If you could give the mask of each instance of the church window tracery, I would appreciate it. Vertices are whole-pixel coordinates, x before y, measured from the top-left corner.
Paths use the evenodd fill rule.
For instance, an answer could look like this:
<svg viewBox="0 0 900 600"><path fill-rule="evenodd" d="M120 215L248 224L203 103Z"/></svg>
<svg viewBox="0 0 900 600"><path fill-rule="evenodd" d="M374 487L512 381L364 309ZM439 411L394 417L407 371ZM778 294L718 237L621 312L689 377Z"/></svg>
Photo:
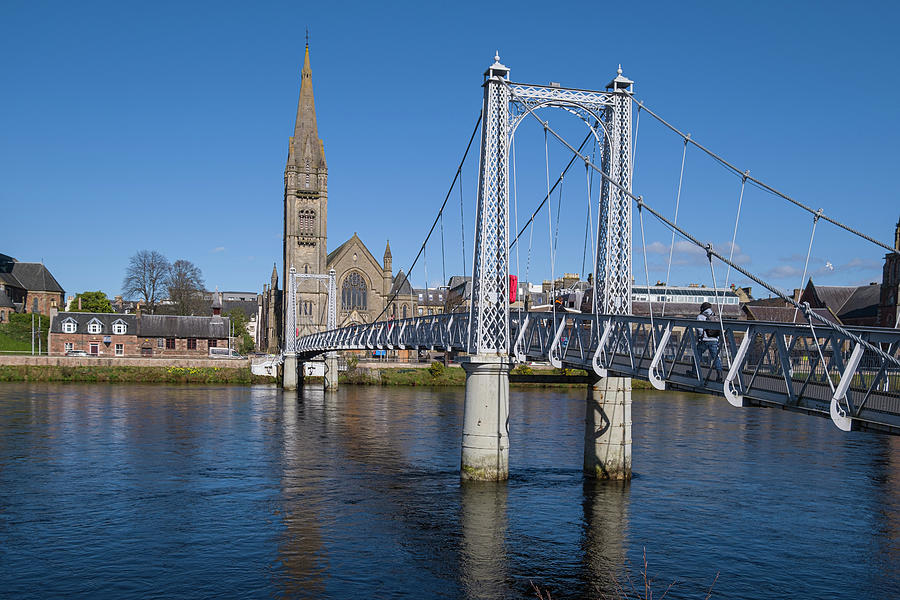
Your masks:
<svg viewBox="0 0 900 600"><path fill-rule="evenodd" d="M349 274L344 280L341 290L341 306L342 310L354 310L358 309L367 310L367 289L365 281L359 273L354 271Z"/></svg>

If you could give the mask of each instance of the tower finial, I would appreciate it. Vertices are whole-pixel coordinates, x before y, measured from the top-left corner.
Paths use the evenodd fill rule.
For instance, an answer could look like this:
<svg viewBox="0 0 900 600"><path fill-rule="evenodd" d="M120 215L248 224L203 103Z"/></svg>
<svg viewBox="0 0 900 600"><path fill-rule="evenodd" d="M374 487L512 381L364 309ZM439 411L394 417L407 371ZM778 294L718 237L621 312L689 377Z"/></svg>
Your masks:
<svg viewBox="0 0 900 600"><path fill-rule="evenodd" d="M621 64L618 65L617 73L618 75L622 75L622 73L623 73Z"/></svg>
<svg viewBox="0 0 900 600"><path fill-rule="evenodd" d="M495 58L494 56L495 62L499 63L500 62L499 51L498 49L495 53Z"/></svg>
<svg viewBox="0 0 900 600"><path fill-rule="evenodd" d="M309 30L307 26L306 28L306 45L307 49L309 45Z"/></svg>

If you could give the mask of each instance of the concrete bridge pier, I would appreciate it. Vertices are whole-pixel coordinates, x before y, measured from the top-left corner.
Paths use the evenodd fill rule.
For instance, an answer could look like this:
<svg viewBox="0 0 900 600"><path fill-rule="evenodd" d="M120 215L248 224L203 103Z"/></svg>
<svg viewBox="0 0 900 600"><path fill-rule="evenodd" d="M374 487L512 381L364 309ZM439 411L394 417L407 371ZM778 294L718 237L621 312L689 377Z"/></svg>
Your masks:
<svg viewBox="0 0 900 600"><path fill-rule="evenodd" d="M508 479L509 422L509 374L511 363L508 357L479 354L462 363L466 376L466 383L461 460L461 476L462 480L500 481Z"/></svg>
<svg viewBox="0 0 900 600"><path fill-rule="evenodd" d="M338 356L336 352L330 352L326 354L325 361L324 390L328 392L338 392L338 377L339 371L338 360Z"/></svg>
<svg viewBox="0 0 900 600"><path fill-rule="evenodd" d="M286 390L296 390L298 386L298 377L299 363L296 355L290 354L286 354L284 358L283 367L282 387Z"/></svg>
<svg viewBox="0 0 900 600"><path fill-rule="evenodd" d="M600 378L591 373L591 382L587 386L584 452L584 472L586 476L597 479L618 480L631 480L632 442L631 398L632 392L631 378L615 377Z"/></svg>

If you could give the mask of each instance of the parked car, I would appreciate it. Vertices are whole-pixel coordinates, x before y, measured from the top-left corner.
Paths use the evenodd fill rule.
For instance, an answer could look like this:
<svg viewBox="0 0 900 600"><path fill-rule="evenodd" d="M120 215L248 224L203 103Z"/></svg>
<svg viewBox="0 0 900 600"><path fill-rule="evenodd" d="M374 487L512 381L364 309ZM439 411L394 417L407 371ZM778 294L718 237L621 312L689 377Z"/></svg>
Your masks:
<svg viewBox="0 0 900 600"><path fill-rule="evenodd" d="M66 352L66 356L75 357L86 357L91 356L90 354L83 350L70 350Z"/></svg>
<svg viewBox="0 0 900 600"><path fill-rule="evenodd" d="M209 349L209 358L220 359L244 359L245 357L233 349L213 347Z"/></svg>

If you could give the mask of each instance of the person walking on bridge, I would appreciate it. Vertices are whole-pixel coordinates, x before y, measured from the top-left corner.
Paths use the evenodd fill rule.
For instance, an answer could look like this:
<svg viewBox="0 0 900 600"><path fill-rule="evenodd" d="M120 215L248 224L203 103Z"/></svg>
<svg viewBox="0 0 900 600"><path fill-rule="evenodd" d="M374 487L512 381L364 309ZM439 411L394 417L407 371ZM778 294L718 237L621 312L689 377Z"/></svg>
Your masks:
<svg viewBox="0 0 900 600"><path fill-rule="evenodd" d="M721 331L717 329L708 329L704 328L701 333L698 351L701 362L704 352L709 352L711 362L716 371L717 375L716 382L723 382L723 372L721 360L719 354L719 339L721 335ZM708 302L702 302L700 309L700 313L697 317L697 321L710 321L714 315L712 305Z"/></svg>

